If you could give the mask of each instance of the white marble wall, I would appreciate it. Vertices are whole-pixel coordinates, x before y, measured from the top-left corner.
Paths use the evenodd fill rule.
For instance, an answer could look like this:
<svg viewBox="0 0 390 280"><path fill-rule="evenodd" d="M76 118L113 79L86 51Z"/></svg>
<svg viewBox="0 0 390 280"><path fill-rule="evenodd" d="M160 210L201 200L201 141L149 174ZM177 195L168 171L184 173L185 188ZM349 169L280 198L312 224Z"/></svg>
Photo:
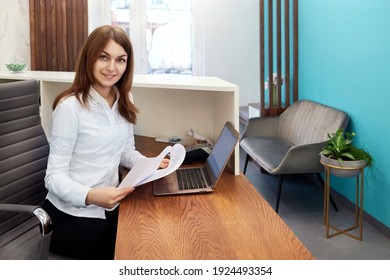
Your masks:
<svg viewBox="0 0 390 280"><path fill-rule="evenodd" d="M20 0L14 1L4 0L0 0L0 71L5 71L5 63L14 56L18 55L24 58L25 61L30 64L30 35L29 12L29 0Z"/></svg>

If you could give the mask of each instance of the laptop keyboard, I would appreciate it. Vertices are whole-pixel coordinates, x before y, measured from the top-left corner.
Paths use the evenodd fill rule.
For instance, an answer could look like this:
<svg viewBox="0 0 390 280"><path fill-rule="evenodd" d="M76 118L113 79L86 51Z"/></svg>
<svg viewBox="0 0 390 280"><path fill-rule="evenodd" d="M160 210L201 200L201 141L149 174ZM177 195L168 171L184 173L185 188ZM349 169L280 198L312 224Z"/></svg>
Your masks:
<svg viewBox="0 0 390 280"><path fill-rule="evenodd" d="M195 168L191 169L180 169L176 170L177 174L177 177L179 185L179 189L182 190L194 189L205 188L207 187L204 181L201 170L200 168Z"/></svg>

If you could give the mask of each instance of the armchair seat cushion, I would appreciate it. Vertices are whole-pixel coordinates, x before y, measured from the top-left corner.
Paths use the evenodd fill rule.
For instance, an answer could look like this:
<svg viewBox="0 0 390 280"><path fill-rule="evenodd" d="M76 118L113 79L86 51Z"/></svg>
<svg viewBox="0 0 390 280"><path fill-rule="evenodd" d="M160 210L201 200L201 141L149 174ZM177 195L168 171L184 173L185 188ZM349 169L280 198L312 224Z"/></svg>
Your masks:
<svg viewBox="0 0 390 280"><path fill-rule="evenodd" d="M241 146L249 156L253 159L263 168L268 172L271 172L277 168L289 150L293 145L292 143L283 139L279 137L266 136L258 137L253 137L248 137L242 140L240 143Z"/></svg>

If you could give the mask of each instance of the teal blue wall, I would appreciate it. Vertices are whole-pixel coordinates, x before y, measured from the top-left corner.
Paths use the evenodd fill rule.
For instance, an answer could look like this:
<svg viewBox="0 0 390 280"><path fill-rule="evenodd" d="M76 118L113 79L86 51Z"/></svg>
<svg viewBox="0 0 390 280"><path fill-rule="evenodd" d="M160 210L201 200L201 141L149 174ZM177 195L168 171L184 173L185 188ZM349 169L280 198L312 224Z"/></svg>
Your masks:
<svg viewBox="0 0 390 280"><path fill-rule="evenodd" d="M366 175L364 197L364 210L385 225L390 228L390 85L390 0L299 0L299 99L311 99L346 111L350 117L349 131L356 131L355 144L366 147L374 156L376 168L372 170L366 170ZM333 179L332 184L336 190L354 202L354 179Z"/></svg>

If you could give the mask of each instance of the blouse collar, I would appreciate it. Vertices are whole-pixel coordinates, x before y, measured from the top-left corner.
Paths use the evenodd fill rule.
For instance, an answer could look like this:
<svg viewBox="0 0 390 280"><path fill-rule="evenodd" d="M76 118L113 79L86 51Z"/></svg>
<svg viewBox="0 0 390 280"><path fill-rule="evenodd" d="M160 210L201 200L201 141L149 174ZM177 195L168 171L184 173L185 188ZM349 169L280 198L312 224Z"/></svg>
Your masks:
<svg viewBox="0 0 390 280"><path fill-rule="evenodd" d="M109 106L107 102L96 90L93 86L91 86L89 92L90 97L97 102L98 102L104 106L107 106L109 109ZM113 88L116 95L116 99L111 109L112 109L117 106L118 99L120 98L119 91L117 87L115 85Z"/></svg>

